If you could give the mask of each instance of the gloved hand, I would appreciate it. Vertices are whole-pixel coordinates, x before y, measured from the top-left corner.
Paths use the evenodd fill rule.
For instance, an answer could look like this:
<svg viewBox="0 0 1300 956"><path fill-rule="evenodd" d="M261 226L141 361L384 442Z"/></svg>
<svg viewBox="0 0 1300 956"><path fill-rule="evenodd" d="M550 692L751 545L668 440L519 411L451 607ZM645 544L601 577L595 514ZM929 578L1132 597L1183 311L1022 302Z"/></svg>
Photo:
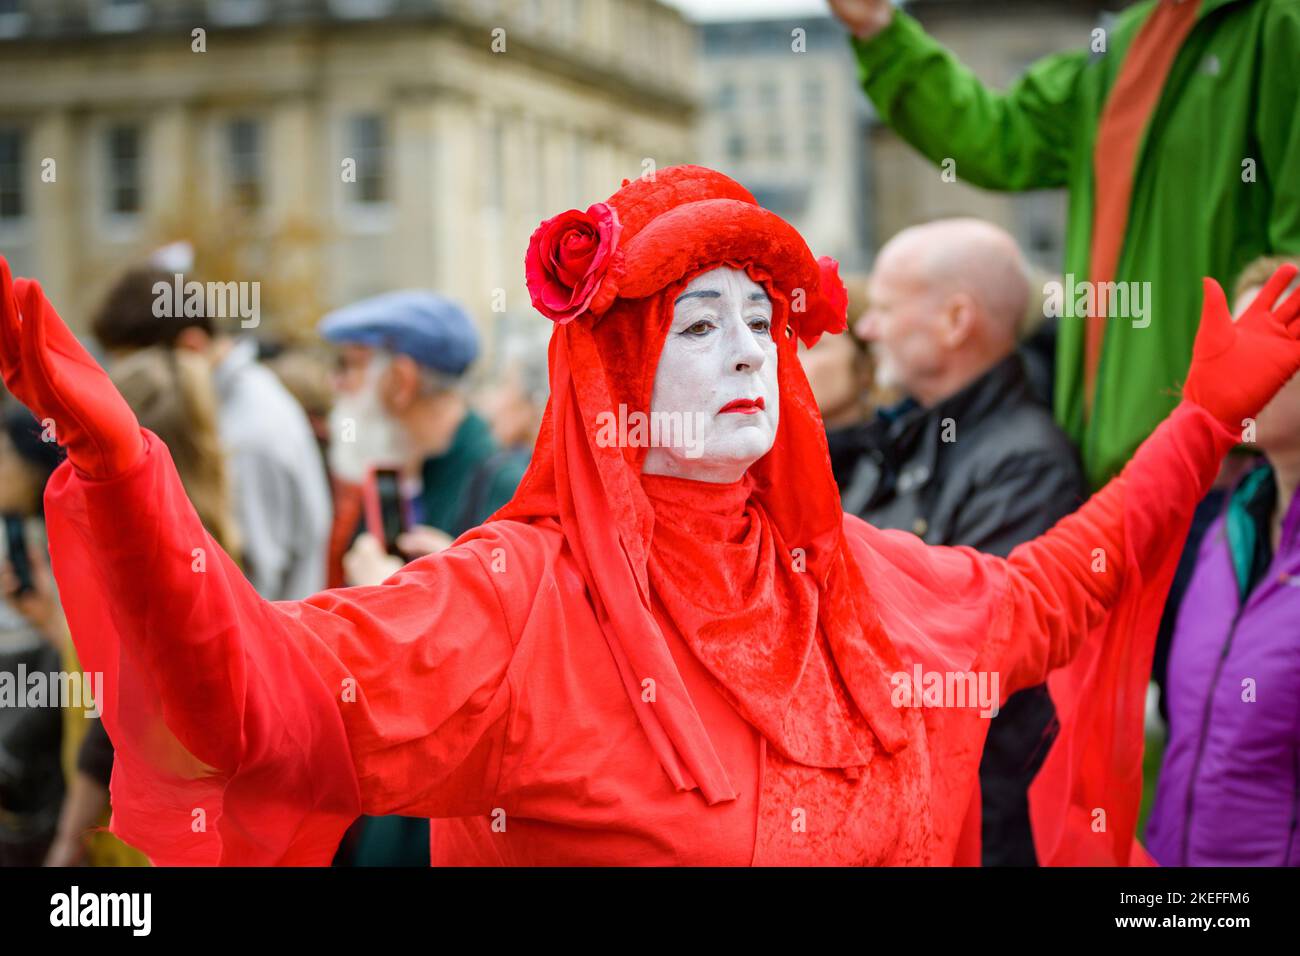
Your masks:
<svg viewBox="0 0 1300 956"><path fill-rule="evenodd" d="M1286 264L1278 268L1241 317L1234 322L1224 292L1214 279L1205 277L1202 315L1183 396L1209 411L1232 432L1241 432L1244 419L1256 416L1286 382L1300 370L1300 289L1294 292L1278 305L1277 299L1299 271L1295 265Z"/></svg>
<svg viewBox="0 0 1300 956"><path fill-rule="evenodd" d="M14 282L7 261L0 256L0 372L9 391L41 421L53 420L55 438L66 450L75 468L87 477L104 480L121 474L142 458L145 447L139 422L108 376L81 345L53 309L36 281L21 278Z"/></svg>

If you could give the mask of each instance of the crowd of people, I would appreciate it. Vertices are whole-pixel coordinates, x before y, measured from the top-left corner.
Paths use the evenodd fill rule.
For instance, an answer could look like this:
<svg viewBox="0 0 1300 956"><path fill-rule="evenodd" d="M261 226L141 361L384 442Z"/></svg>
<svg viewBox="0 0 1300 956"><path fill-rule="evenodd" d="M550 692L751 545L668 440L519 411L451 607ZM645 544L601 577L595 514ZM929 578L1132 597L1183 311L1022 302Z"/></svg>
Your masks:
<svg viewBox="0 0 1300 956"><path fill-rule="evenodd" d="M1233 285L1232 315L1283 330L1300 255L1300 194L1290 185L1300 150L1292 57L1300 42L1300 9L1286 3L1168 0L1129 7L1109 29L1107 56L1084 50L1047 57L1006 92L990 91L889 0L830 0L850 34L865 90L883 120L936 164L952 159L962 180L998 190L1066 186L1071 197L1065 269L1096 289L1088 316L1054 318L1013 236L990 222L954 217L911 226L880 246L869 275L845 277L847 330L818 339L777 301L800 262L744 247L712 252L674 206L696 202L703 235L714 203L753 202L724 176L660 172L667 185L627 183L593 219L593 237L613 207L627 252L621 291L563 309L530 271L535 304L557 327L505 342L492 376L482 375L478 326L463 306L434 292L400 290L349 304L319 319L320 349L277 348L214 316L156 309L173 273L150 261L126 271L93 314L89 332L115 389L144 430L150 482L120 502L175 498L152 441L163 442L203 539L189 537L173 503L154 551L105 545L93 493L56 484L69 405L23 393L12 357L4 362L11 391L0 439L0 499L10 541L0 606L0 671L76 673L89 609L63 614L76 581L55 580L43 517L46 500L80 512L55 539L90 541L141 574L168 548L189 557L206 582L184 601L170 572L154 582L174 627L209 636L179 657L268 661L224 632L306 628L315 672L358 674L376 639L406 647L401 630L332 634L337 623L418 616L372 595L416 590L420 573L468 597L428 597L445 630L508 631L514 657L471 667L476 685L437 678L427 693L453 696L445 708L413 702L433 659L370 660L375 677L411 681L393 696L367 686L364 715L345 718L362 799L330 811L341 823L289 815L279 854L130 846L142 823L107 830L119 791L138 815L145 783L196 802L136 738L126 741L133 783L114 784L115 747L155 717L192 757L237 777L162 701L100 721L77 707L0 707L0 865L131 865L149 862L303 860L349 865L427 865L484 844L479 831L430 827L430 818L478 815L467 774L495 756L504 788L502 750L528 739L560 769L515 788L536 804L569 787L581 792L596 822L616 800L599 783L622 778L531 738L565 731L517 673L506 705L493 688L522 659L549 666L536 641L539 595L562 594L544 627L605 634L631 694L650 665L677 664L657 685L699 708L637 719L676 790L701 790L710 806L732 800L743 727L782 762L859 772L868 759L790 702L855 700L883 756L920 731L890 730L851 676L791 684L781 718L731 657L707 644L709 615L671 595L711 585L718 569L687 565L716 559L698 540L735 516L720 509L749 480L765 491L806 471L811 500L824 457L839 511L937 547L964 546L1009 566L1070 563L1033 548L1125 533L1115 565L1131 567L1149 546L1171 573L1146 579L1165 605L1145 633L1130 633L1124 674L1155 682L1168 736L1144 844L1160 865L1300 865L1300 378L1281 368L1282 338L1249 355L1249 379L1280 376L1262 408L1203 399L1237 441L1204 489L1181 478L1141 493L1168 500L1169 522L1142 539L1132 513L1141 483L1167 479L1138 448L1190 399L1191 366L1232 351L1204 330L1224 296L1204 275ZM976 739L977 792L941 809L929 831L902 830L891 862L1052 863L1030 793L1061 734L1080 750L1080 705L1048 678L1065 654L1053 644L1019 678ZM755 421L772 411L767 473L698 480L685 459L645 457L644 498L626 489L619 462L582 438L594 394L663 406L667 357L685 364L669 384L687 394L703 344L677 344L712 332L734 336L723 367L753 375ZM764 606L779 628L837 634L846 571L833 570L811 598L776 574L777 603L701 604L740 634L742 605ZM1081 571L1071 585L1033 583L1043 604L1015 611L1041 623L1060 611L1071 657L1129 592L1094 594ZM538 563L528 600L502 591L490 600L461 563L505 559ZM639 589L663 655L632 645L622 601ZM528 520L564 530L559 552L483 529ZM890 569L920 559L893 535L844 547L865 570L867 551L890 556ZM5 351L16 354L16 328L36 322L31 289L9 290ZM1149 323L1115 310L1116 289L1141 282L1151 291ZM682 305L745 296L735 331ZM770 496L761 500L774 539L810 529ZM617 321L670 336L663 355L612 330ZM111 626L157 629L143 593ZM800 376L778 362L785 324L799 339ZM819 452L798 418L800 389L815 401ZM961 607L961 574L947 563L934 588ZM548 861L536 844L476 861ZM136 463L94 474L92 480L140 484ZM827 672L846 671L844 639L830 636L826 653ZM771 216L743 227L788 244L784 225ZM440 665L486 658L456 637ZM497 742L484 722L507 705L517 716ZM165 665L137 648L134 666L161 682ZM453 793L423 794L420 759ZM653 512L663 541L628 544ZM927 723L935 754L958 730ZM611 735L631 732L587 699ZM286 603L286 624L254 599ZM590 859L628 860L613 842ZM671 811L638 804L649 826ZM153 517L119 531L148 537ZM915 838L946 849L898 851ZM116 596L108 569L94 593ZM833 788L807 801L842 805ZM880 620L896 627L882 586ZM227 795L225 815L253 812ZM716 485L716 508L693 487ZM209 684L189 689L221 706ZM1217 62L1212 91L1200 67ZM974 843L956 832L973 819Z"/></svg>

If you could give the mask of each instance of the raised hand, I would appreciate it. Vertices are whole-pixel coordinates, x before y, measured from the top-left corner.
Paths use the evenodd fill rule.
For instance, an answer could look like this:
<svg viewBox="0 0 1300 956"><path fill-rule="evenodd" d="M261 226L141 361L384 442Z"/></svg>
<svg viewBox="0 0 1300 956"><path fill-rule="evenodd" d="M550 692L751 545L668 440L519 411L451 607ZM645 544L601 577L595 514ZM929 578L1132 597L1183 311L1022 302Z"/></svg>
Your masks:
<svg viewBox="0 0 1300 956"><path fill-rule="evenodd" d="M122 474L142 457L145 446L137 419L102 368L92 358L52 308L36 280L13 279L7 261L0 256L0 372L9 391L48 427L52 421L55 439L65 448L74 466L87 477L102 479Z"/></svg>
<svg viewBox="0 0 1300 956"><path fill-rule="evenodd" d="M1224 292L1214 278L1204 278L1203 311L1183 396L1208 410L1233 432L1242 429L1244 419L1255 417L1287 381L1300 370L1300 289L1278 304L1279 297L1300 270L1292 263L1280 266L1240 318L1234 322Z"/></svg>
<svg viewBox="0 0 1300 956"><path fill-rule="evenodd" d="M828 0L831 11L853 35L863 40L867 40L888 26L893 13L892 0Z"/></svg>

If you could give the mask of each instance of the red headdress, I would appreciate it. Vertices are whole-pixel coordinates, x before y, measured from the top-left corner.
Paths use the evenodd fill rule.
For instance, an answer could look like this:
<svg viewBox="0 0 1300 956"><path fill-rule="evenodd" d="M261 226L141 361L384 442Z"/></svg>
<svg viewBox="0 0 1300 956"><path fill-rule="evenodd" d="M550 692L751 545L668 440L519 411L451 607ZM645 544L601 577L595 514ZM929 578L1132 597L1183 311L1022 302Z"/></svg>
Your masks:
<svg viewBox="0 0 1300 956"><path fill-rule="evenodd" d="M889 702L887 673L900 669L897 657L867 605L866 588L843 540L841 505L830 467L823 424L797 357L796 337L808 343L845 328L846 297L833 260L815 259L798 233L730 178L700 166L678 166L627 182L606 203L556 216L534 232L525 265L535 306L558 323L549 349L552 392L534 455L515 497L493 519L558 520L583 577L633 705L666 772L679 789L699 787L710 804L735 794L682 682L653 609L657 600L738 711L786 756L805 765L843 768L851 774L869 760L859 746L871 731L889 753L907 743L901 718ZM610 447L596 440L598 416L620 408L648 413L658 360L670 324L675 297L695 275L722 265L736 266L766 288L773 304L772 332L777 344L781 417L773 449L749 469L747 514L765 528L764 567L728 567L728 555L687 539L680 552L654 559L655 507L641 483L645 447ZM719 574L727 592L741 597L721 610L687 587L655 594L655 567L695 565ZM772 610L782 623L751 613L752 606ZM642 699L647 678L656 685L653 703Z"/></svg>

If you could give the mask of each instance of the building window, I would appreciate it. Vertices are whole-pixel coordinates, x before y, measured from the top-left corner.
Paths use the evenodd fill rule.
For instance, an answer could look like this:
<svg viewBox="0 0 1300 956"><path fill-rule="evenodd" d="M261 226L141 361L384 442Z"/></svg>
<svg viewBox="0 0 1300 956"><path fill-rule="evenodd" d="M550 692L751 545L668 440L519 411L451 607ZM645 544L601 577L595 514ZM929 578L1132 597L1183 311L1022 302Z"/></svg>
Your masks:
<svg viewBox="0 0 1300 956"><path fill-rule="evenodd" d="M737 92L735 84L730 81L726 81L718 87L715 99L715 107L720 110L730 110L735 107L737 100Z"/></svg>
<svg viewBox="0 0 1300 956"><path fill-rule="evenodd" d="M811 161L818 162L823 158L825 145L822 131L818 129L812 129L807 132L805 142L807 158Z"/></svg>
<svg viewBox="0 0 1300 956"><path fill-rule="evenodd" d="M208 4L209 14L215 22L225 25L237 26L255 24L266 18L267 10L267 0L209 0Z"/></svg>
<svg viewBox="0 0 1300 956"><path fill-rule="evenodd" d="M379 17L391 12L395 0L329 0L329 6L336 15L343 18L360 19Z"/></svg>
<svg viewBox="0 0 1300 956"><path fill-rule="evenodd" d="M144 0L97 0L93 13L93 22L98 29L111 32L131 31L141 28L147 20L147 6Z"/></svg>
<svg viewBox="0 0 1300 956"><path fill-rule="evenodd" d="M0 127L0 222L20 219L24 214L23 171L23 159L24 145L22 133L19 129Z"/></svg>
<svg viewBox="0 0 1300 956"><path fill-rule="evenodd" d="M6 38L18 36L22 33L26 26L27 15L24 6L23 0L0 0L0 38Z"/></svg>
<svg viewBox="0 0 1300 956"><path fill-rule="evenodd" d="M142 134L139 126L128 124L120 124L109 127L106 137L108 166L108 208L110 213L121 215L131 215L139 212L142 206Z"/></svg>
<svg viewBox="0 0 1300 956"><path fill-rule="evenodd" d="M768 133L766 146L768 157L773 160L780 160L784 158L785 152L785 136L779 131L774 130Z"/></svg>
<svg viewBox="0 0 1300 956"><path fill-rule="evenodd" d="M377 114L362 114L350 118L348 137L351 155L356 165L356 201L369 204L382 203L388 199L388 186L386 174L387 150L387 136L383 117Z"/></svg>
<svg viewBox="0 0 1300 956"><path fill-rule="evenodd" d="M226 142L230 192L232 200L237 207L246 210L256 209L262 202L262 177L263 127L257 120L242 118L229 122L226 131Z"/></svg>
<svg viewBox="0 0 1300 956"><path fill-rule="evenodd" d="M739 132L734 131L728 135L726 149L729 159L734 162L742 161L745 156L745 137Z"/></svg>

